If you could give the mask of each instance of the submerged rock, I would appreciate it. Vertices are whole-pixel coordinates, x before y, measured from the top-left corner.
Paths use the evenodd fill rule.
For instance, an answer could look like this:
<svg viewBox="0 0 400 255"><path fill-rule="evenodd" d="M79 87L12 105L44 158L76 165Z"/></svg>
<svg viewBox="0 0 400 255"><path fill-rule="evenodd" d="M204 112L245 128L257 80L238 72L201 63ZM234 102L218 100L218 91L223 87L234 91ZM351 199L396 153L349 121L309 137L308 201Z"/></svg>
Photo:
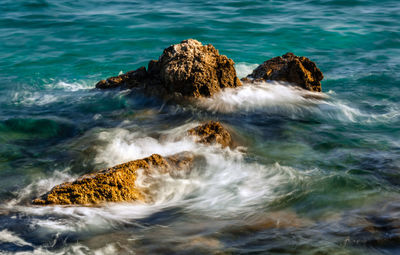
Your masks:
<svg viewBox="0 0 400 255"><path fill-rule="evenodd" d="M38 205L46 205L53 204L64 205L79 204L84 205L97 204L105 202L140 201L147 201L146 192L135 185L137 177L137 171L141 169L148 174L152 171L157 171L160 173L172 173L175 171L184 171L190 169L194 161L194 155L190 153L182 153L165 158L155 153L149 157L124 163L95 173L84 175L72 182L67 182L56 186L40 198L33 200L33 204Z"/></svg>
<svg viewBox="0 0 400 255"><path fill-rule="evenodd" d="M232 145L232 139L230 133L218 122L212 121L210 121L206 123L189 130L188 133L197 137L197 142L208 144L219 143L222 147L226 147Z"/></svg>
<svg viewBox="0 0 400 255"><path fill-rule="evenodd" d="M242 81L247 82L252 79L256 81L263 80L270 80L285 81L296 85L304 89L317 92L321 92L322 91L320 82L323 78L323 74L314 62L305 57L300 57L296 56L292 53L288 53L284 55L276 57L266 61L253 70L252 74L248 75L247 78L242 79Z"/></svg>
<svg viewBox="0 0 400 255"><path fill-rule="evenodd" d="M220 55L217 49L211 45L202 45L199 41L192 39L187 39L178 44L170 46L164 50L158 61L152 60L149 62L147 72L144 66L138 69L124 74L101 81L96 84L96 88L104 89L120 87L125 88L142 87L146 93L153 95L172 97L180 96L196 98L203 97L209 97L224 88L231 88L241 86L241 82L237 77L233 60L224 55Z"/></svg>

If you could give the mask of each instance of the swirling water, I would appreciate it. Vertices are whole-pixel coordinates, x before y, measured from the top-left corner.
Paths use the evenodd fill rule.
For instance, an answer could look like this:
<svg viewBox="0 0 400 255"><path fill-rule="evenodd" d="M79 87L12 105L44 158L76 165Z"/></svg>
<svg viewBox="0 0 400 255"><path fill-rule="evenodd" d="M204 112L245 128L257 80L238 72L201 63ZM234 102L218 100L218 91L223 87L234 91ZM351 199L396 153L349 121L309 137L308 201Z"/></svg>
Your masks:
<svg viewBox="0 0 400 255"><path fill-rule="evenodd" d="M47 254L398 254L400 250L400 102L400 2L393 0L255 1L128 1L1 0L0 8L0 253ZM148 60L157 58L165 47L189 37L213 45L234 60L239 75L244 76L262 61L290 51L314 60L324 73L323 96L292 89L275 82L248 86L235 90L227 90L196 105L165 105L161 101L128 91L98 91L94 89L95 81L148 64ZM205 157L204 165L193 170L189 176L176 178L161 175L156 178L155 204L112 204L96 207L33 207L30 200L55 185L91 171L157 153L165 155L188 150ZM221 121L233 131L241 147L234 150L198 145L185 135L185 130L209 119Z"/></svg>

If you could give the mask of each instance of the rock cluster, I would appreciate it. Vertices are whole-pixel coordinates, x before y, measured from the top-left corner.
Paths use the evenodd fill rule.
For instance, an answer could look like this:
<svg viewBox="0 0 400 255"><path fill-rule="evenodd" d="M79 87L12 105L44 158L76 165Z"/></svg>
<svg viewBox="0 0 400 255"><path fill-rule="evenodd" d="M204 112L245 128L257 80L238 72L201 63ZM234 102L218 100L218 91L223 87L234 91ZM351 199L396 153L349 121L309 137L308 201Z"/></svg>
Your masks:
<svg viewBox="0 0 400 255"><path fill-rule="evenodd" d="M210 97L225 88L234 88L243 85L236 75L233 61L220 53L211 45L203 45L194 39L189 39L165 49L159 59L150 61L147 69L143 67L133 71L98 82L95 87L100 89L123 88L141 88L146 93L164 98L193 98ZM32 202L37 205L59 204L63 205L78 204L88 205L106 202L135 201L149 201L148 193L136 185L139 169L148 175L153 171L160 173L167 173L172 176L177 172L191 171L195 157L190 153L181 153L176 155L165 157L155 154L143 159L135 160L90 174L84 175L72 182L67 182L56 186L41 197ZM245 82L268 80L286 81L311 91L322 91L320 82L323 78L322 72L308 58L296 56L290 52L280 57L276 57L266 61L255 69L247 78L241 79ZM189 135L194 136L197 142L205 144L219 144L223 147L232 146L232 138L229 132L218 122L211 121L187 131Z"/></svg>
<svg viewBox="0 0 400 255"><path fill-rule="evenodd" d="M163 157L155 153L149 157L117 165L113 167L90 174L83 175L73 182L67 182L56 186L47 193L37 199L33 200L33 204L38 205L70 205L74 204L87 205L98 204L106 202L141 201L146 202L153 200L147 193L153 193L137 186L138 170L143 170L145 175L148 176L155 172L163 174L168 174L173 177L185 172L189 172L194 165L195 161L195 155L189 152L184 152L171 156ZM209 122L188 131L189 134L198 137L200 142L209 144L214 143L220 143L223 147L228 146L231 142L230 134L226 130L219 122Z"/></svg>
<svg viewBox="0 0 400 255"><path fill-rule="evenodd" d="M193 39L189 39L165 49L159 60L150 60L147 70L143 67L115 77L108 78L97 83L95 87L101 89L121 87L125 88L142 87L144 91L153 95L174 97L175 96L180 96L198 98L211 96L224 88L231 88L241 86L241 81L237 78L233 60L219 54L218 50L211 45L203 45L198 41Z"/></svg>
<svg viewBox="0 0 400 255"><path fill-rule="evenodd" d="M310 61L308 58L295 56L293 53L288 53L284 55L276 57L266 61L260 65L249 75L242 81L251 81L251 79L256 81L265 80L270 80L285 81L297 85L304 89L317 92L321 92L322 91L320 82L323 78L323 74L314 62Z"/></svg>

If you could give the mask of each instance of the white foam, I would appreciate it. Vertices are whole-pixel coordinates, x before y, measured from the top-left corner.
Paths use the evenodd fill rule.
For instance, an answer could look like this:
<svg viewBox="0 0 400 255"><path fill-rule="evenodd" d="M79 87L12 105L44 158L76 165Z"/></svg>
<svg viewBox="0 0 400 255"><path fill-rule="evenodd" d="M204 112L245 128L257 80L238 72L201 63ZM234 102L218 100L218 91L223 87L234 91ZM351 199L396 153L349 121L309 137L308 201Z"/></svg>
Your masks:
<svg viewBox="0 0 400 255"><path fill-rule="evenodd" d="M235 68L237 73L237 76L240 78L246 77L247 75L251 74L254 69L259 65L257 64L252 64L244 62L240 62L235 64Z"/></svg>
<svg viewBox="0 0 400 255"><path fill-rule="evenodd" d="M32 244L27 242L14 233L10 231L6 230L2 230L1 232L0 230L0 243L4 242L5 243L12 243L19 246L32 246Z"/></svg>
<svg viewBox="0 0 400 255"><path fill-rule="evenodd" d="M58 99L55 95L40 93L42 92L34 92L24 91L22 92L18 92L14 93L12 101L14 102L12 103L19 105L19 104L23 105L28 106L36 105L41 106L53 103L57 101Z"/></svg>
<svg viewBox="0 0 400 255"><path fill-rule="evenodd" d="M16 193L16 198L11 200L6 203L4 203L2 207L10 209L16 206L28 198L31 198L32 195L37 195L46 193L49 189L49 187L53 187L64 182L71 181L77 178L77 176L71 175L69 172L69 167L60 171L57 170L52 173L52 176L46 178L42 178L30 184L26 187Z"/></svg>
<svg viewBox="0 0 400 255"><path fill-rule="evenodd" d="M292 118L303 118L309 115L315 115L323 119L331 119L346 122L361 122L366 124L370 123L395 121L400 117L399 104L391 104L387 113L377 114L372 114L364 112L352 105L352 103L337 99L334 91L329 91L326 93L310 92L281 82L273 81L250 84L245 84L241 87L233 89L228 88L210 98L199 100L199 106L213 112L232 113L237 112L241 113L260 111L269 114L276 114L288 116Z"/></svg>
<svg viewBox="0 0 400 255"><path fill-rule="evenodd" d="M61 172L56 172L51 178L43 179L19 192L19 197L12 202L8 203L7 209L23 212L28 215L41 215L52 214L52 220L41 217L33 217L31 225L46 233L54 233L80 231L105 231L118 224L146 217L165 208L179 206L196 213L206 213L211 216L220 217L239 214L251 214L255 207L262 207L280 197L286 184L295 185L300 182L303 177L297 170L277 164L267 166L256 163L250 163L246 161L242 152L218 146L208 146L195 143L192 138L186 135L186 130L198 123L191 123L173 129L162 132L160 139L148 137L144 131L130 132L124 129L118 128L101 133L100 137L104 143L98 149L96 160L110 166L115 164L148 156L156 152L164 156L188 150L205 159L204 164L194 168L186 175L172 176L168 174L154 173L149 176L138 172L137 187L150 187L153 203L145 204L137 202L127 203L111 203L101 206L94 207L74 206L27 206L21 203L36 194L43 194L51 187L62 182L71 180L74 176L68 174L68 170Z"/></svg>
<svg viewBox="0 0 400 255"><path fill-rule="evenodd" d="M45 84L45 87L49 89L60 89L73 92L81 90L89 89L93 88L93 83L82 81L77 82L73 82L57 81L59 82L54 82Z"/></svg>
<svg viewBox="0 0 400 255"><path fill-rule="evenodd" d="M189 138L184 136L183 139L174 141L168 140L161 141L146 135L140 132L130 132L126 129L118 128L103 132L99 134L99 140L105 141L109 142L105 148L99 148L98 153L95 159L95 163L104 163L108 166L113 166L113 165L149 156L153 154L170 155L184 151L191 151L196 147L196 143L190 142Z"/></svg>
<svg viewBox="0 0 400 255"><path fill-rule="evenodd" d="M291 112L301 111L301 107L308 107L317 105L320 101L321 98L326 98L325 94L311 92L281 83L281 82L272 81L270 82L266 82L251 84L245 84L239 88L231 89L226 89L212 97L213 98L203 99L200 103L200 105L207 108L208 110L216 112L233 112L241 110L248 111L252 111L260 109L266 109L269 111L281 111L285 110Z"/></svg>

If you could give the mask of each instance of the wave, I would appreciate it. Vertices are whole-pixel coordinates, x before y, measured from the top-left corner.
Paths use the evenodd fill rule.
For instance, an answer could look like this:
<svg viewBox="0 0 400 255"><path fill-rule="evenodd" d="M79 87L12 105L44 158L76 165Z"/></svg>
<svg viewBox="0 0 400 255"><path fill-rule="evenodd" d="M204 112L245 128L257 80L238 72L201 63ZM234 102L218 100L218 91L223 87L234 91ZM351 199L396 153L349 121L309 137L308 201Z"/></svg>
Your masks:
<svg viewBox="0 0 400 255"><path fill-rule="evenodd" d="M400 115L398 105L391 105L390 109L386 113L378 114L371 114L358 109L349 102L338 99L333 91L329 91L326 93L310 92L287 84L283 82L273 81L250 84L245 84L238 88L233 89L229 88L209 98L201 100L198 105L212 112L229 113L240 113L263 112L267 114L275 114L287 116L296 119L303 119L309 116L315 115L319 118L324 119L330 119L348 122L361 122L365 123L382 122L397 120Z"/></svg>
<svg viewBox="0 0 400 255"><path fill-rule="evenodd" d="M24 89L19 89L19 91L13 93L11 99L12 103L17 105L32 106L43 106L58 102L66 101L71 94L79 91L91 89L94 87L92 83L84 81L76 82L69 82L59 81L57 82L46 82L42 85L41 89L35 90L31 87Z"/></svg>
<svg viewBox="0 0 400 255"><path fill-rule="evenodd" d="M237 73L237 76L240 78L246 77L247 75L251 74L254 69L259 65L257 64L252 64L244 62L240 62L235 64L235 69Z"/></svg>
<svg viewBox="0 0 400 255"><path fill-rule="evenodd" d="M222 148L218 145L210 146L194 143L194 139L186 135L186 130L198 124L194 122L179 127L161 132L159 139L150 137L144 132L140 131L132 132L119 128L113 129L100 133L98 138L103 140L103 144L97 148L96 162L109 166L127 161L145 157L153 153L159 153L165 156L186 151L190 151L203 158L203 164L195 166L188 175L172 176L168 174L152 173L150 186L153 202L149 204L136 202L128 203L109 203L105 205L91 207L77 206L33 206L28 204L33 195L43 194L51 187L62 182L73 180L76 176L69 174L69 170L57 171L49 178L39 180L18 192L17 198L2 206L2 210L24 213L32 218L30 224L42 232L55 234L92 231L97 232L106 231L118 224L130 223L134 220L146 218L153 214L168 208L180 207L187 211L195 213L206 214L211 217L228 217L242 215L251 215L257 207L263 208L288 193L286 187L290 185L290 193L295 191L307 177L307 172L301 172L293 168L278 164L264 165L249 161L240 149ZM143 188L149 188L148 176L138 171L138 177L136 185ZM43 217L49 214L53 217Z"/></svg>
<svg viewBox="0 0 400 255"><path fill-rule="evenodd" d="M16 234L10 231L6 230L1 230L0 233L0 243L12 243L18 246L32 246L32 244L27 242L21 238Z"/></svg>
<svg viewBox="0 0 400 255"><path fill-rule="evenodd" d="M67 91L75 92L75 91L91 89L94 88L94 83L92 82L85 81L73 82L57 81L59 82L48 83L43 86L48 89L61 89Z"/></svg>
<svg viewBox="0 0 400 255"><path fill-rule="evenodd" d="M32 92L25 91L21 92L15 92L13 96L12 102L17 105L33 106L34 105L41 106L50 104L55 102L59 100L59 99L60 98L55 95L50 94L46 94L42 92Z"/></svg>

